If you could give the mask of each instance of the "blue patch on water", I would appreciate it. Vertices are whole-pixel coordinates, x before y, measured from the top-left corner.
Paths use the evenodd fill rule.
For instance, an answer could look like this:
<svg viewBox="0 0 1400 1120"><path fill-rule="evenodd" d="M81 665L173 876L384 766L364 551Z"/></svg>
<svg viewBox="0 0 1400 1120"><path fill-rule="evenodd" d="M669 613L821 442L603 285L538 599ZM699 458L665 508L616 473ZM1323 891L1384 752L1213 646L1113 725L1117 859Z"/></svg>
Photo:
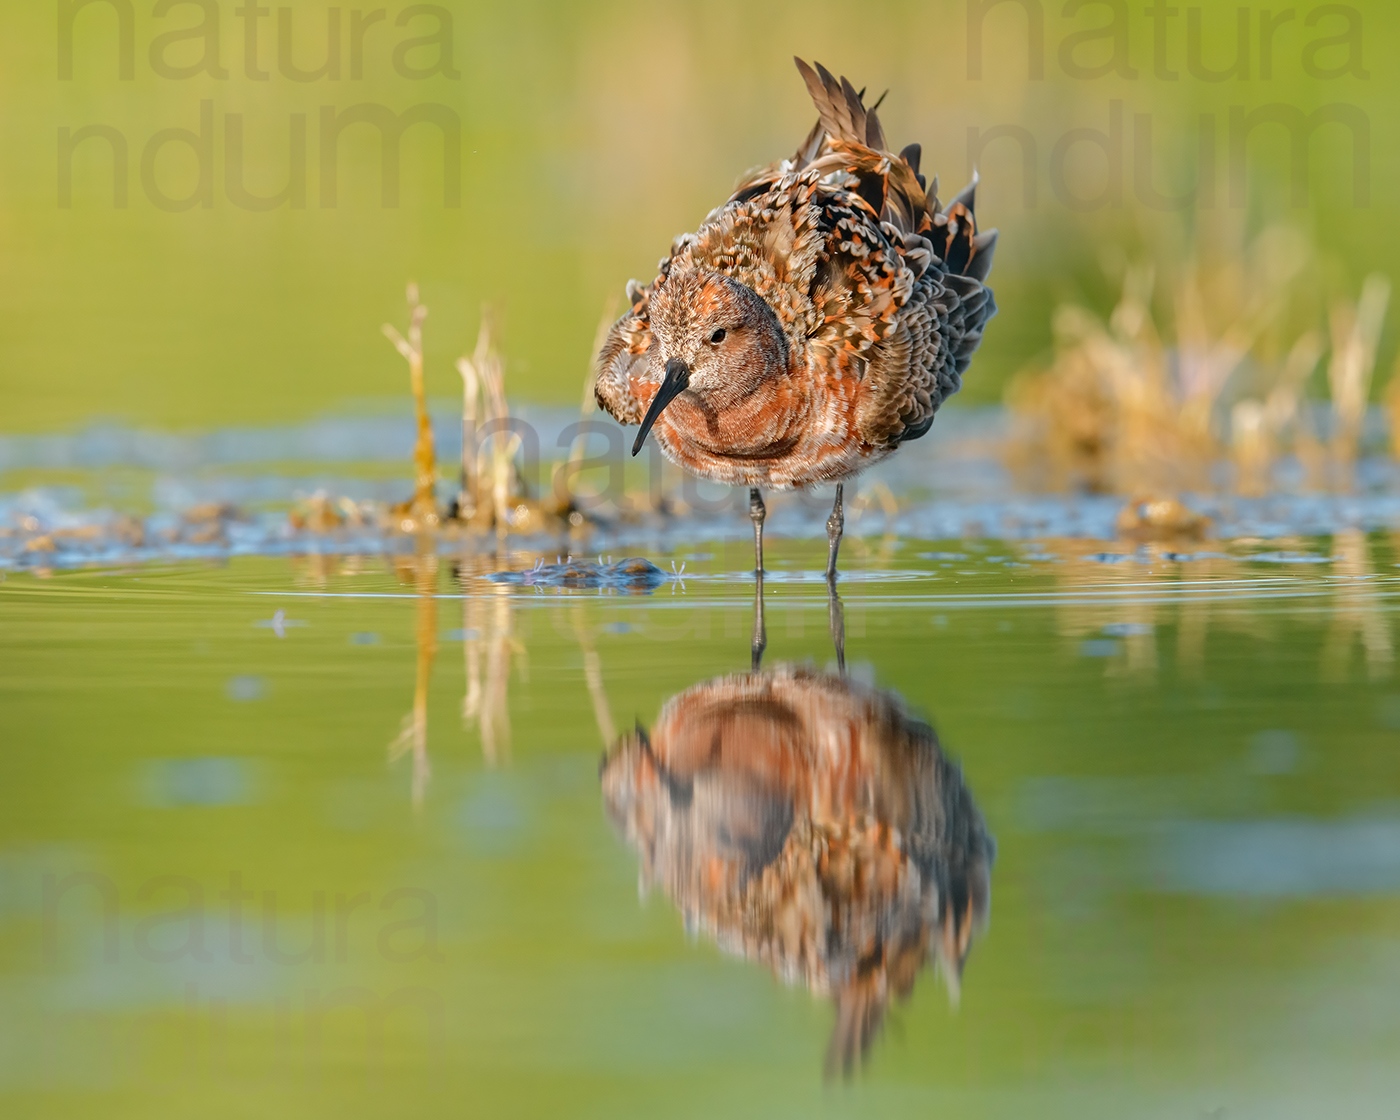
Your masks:
<svg viewBox="0 0 1400 1120"><path fill-rule="evenodd" d="M240 675L230 678L225 687L225 692L229 699L238 702L251 702L263 699L266 695L268 690L265 678L254 675Z"/></svg>
<svg viewBox="0 0 1400 1120"><path fill-rule="evenodd" d="M444 631L441 636L443 641L452 642L461 642L469 639L475 640L481 637L480 632L474 628L457 628Z"/></svg>
<svg viewBox="0 0 1400 1120"><path fill-rule="evenodd" d="M1101 632L1106 636L1118 638L1150 635L1154 632L1154 628L1151 624L1137 623L1111 623L1103 627Z"/></svg>
<svg viewBox="0 0 1400 1120"><path fill-rule="evenodd" d="M1178 821L1165 826L1156 845L1152 871L1158 889L1174 893L1267 898L1400 893L1400 816L1356 817L1331 820L1296 818L1232 821Z"/></svg>
<svg viewBox="0 0 1400 1120"><path fill-rule="evenodd" d="M1298 769L1303 753L1302 741L1294 731L1278 729L1260 731L1251 739L1249 747L1249 764L1252 771L1259 774L1273 776L1291 774Z"/></svg>
<svg viewBox="0 0 1400 1120"><path fill-rule="evenodd" d="M224 757L193 758L153 760L146 765L142 783L147 803L159 808L232 806L251 803L254 798L254 784L248 764L241 759Z"/></svg>
<svg viewBox="0 0 1400 1120"><path fill-rule="evenodd" d="M307 626L307 622L303 620L288 618L284 609L278 609L270 619L257 620L253 622L254 627L271 630L278 639L285 638L287 629Z"/></svg>
<svg viewBox="0 0 1400 1120"><path fill-rule="evenodd" d="M1278 564L1327 564L1332 562L1331 557L1312 554L1282 551L1275 551L1252 554L1242 558L1250 562Z"/></svg>
<svg viewBox="0 0 1400 1120"><path fill-rule="evenodd" d="M1080 644L1080 656L1094 658L1108 658L1116 655L1120 647L1118 641L1109 639L1089 639Z"/></svg>
<svg viewBox="0 0 1400 1120"><path fill-rule="evenodd" d="M604 624L602 628L604 632L615 634L626 634L634 632L635 628L629 623L620 621Z"/></svg>
<svg viewBox="0 0 1400 1120"><path fill-rule="evenodd" d="M360 646L378 645L381 639L377 633L369 632L358 632L351 635L350 639L350 644Z"/></svg>
<svg viewBox="0 0 1400 1120"><path fill-rule="evenodd" d="M464 835L467 848L475 854L505 856L517 849L528 829L528 813L516 784L504 775L485 772L478 777L475 789L467 796L456 815L456 822Z"/></svg>

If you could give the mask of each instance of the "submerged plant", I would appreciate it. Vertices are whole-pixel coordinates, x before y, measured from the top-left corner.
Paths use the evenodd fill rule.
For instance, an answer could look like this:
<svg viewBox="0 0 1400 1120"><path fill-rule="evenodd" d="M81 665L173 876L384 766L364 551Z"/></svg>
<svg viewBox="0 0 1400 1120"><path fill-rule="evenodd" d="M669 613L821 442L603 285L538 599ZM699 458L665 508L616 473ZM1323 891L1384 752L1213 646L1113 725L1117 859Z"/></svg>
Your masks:
<svg viewBox="0 0 1400 1120"><path fill-rule="evenodd" d="M1357 305L1339 301L1333 305L1329 319L1332 349L1327 375L1333 406L1332 450L1334 459L1339 466L1348 468L1356 459L1376 361L1378 344L1390 297L1390 281L1374 273L1366 279Z"/></svg>

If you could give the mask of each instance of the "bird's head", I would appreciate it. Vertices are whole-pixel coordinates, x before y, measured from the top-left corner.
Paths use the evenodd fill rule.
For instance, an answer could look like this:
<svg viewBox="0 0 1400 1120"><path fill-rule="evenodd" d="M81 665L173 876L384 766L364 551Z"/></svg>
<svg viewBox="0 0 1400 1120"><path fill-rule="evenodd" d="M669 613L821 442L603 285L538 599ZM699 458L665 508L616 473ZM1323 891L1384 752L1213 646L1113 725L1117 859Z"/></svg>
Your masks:
<svg viewBox="0 0 1400 1120"><path fill-rule="evenodd" d="M672 272L652 292L649 313L655 347L652 370L662 380L645 416L632 451L637 455L654 423L668 405L679 396L687 393L699 406L719 411L744 399L761 381L786 374L789 362L789 343L773 310L752 288L726 275L698 268Z"/></svg>

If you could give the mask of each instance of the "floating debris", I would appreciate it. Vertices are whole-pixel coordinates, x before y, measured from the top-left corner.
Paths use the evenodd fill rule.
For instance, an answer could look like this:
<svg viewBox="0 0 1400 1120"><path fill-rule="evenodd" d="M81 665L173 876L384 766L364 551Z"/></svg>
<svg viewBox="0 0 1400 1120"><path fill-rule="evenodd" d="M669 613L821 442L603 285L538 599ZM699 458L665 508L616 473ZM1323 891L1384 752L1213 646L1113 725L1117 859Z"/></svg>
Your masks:
<svg viewBox="0 0 1400 1120"><path fill-rule="evenodd" d="M1174 498L1135 499L1120 511L1116 520L1116 528L1121 536L1128 539L1149 540L1201 539L1211 526L1210 519L1189 509L1180 501Z"/></svg>
<svg viewBox="0 0 1400 1120"><path fill-rule="evenodd" d="M1210 560L1229 560L1233 558L1228 554L1223 552L1179 552L1167 550L1160 554L1162 560L1174 563L1186 563Z"/></svg>
<svg viewBox="0 0 1400 1120"><path fill-rule="evenodd" d="M348 526L359 527L383 521L376 510L366 510L345 496L335 501L323 489L298 502L288 513L288 525L295 531L321 534L334 532Z"/></svg>
<svg viewBox="0 0 1400 1120"><path fill-rule="evenodd" d="M181 519L187 524L198 525L239 520L244 520L244 515L234 503L209 501L195 504L181 511Z"/></svg>
<svg viewBox="0 0 1400 1120"><path fill-rule="evenodd" d="M486 577L494 582L523 586L570 588L592 588L637 591L652 591L680 575L668 573L644 558L635 557L607 563L600 557L597 561L575 560L571 558L554 564L537 563L534 568L523 571L496 572Z"/></svg>

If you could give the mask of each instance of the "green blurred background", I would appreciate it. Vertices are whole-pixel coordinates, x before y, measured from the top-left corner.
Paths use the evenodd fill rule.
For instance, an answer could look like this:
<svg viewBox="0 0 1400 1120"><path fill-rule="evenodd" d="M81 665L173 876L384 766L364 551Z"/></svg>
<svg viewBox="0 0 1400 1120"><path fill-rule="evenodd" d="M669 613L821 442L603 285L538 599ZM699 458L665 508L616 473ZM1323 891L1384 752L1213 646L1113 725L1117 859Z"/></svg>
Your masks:
<svg viewBox="0 0 1400 1120"><path fill-rule="evenodd" d="M1066 296L1108 300L1113 262L1190 238L1191 205L1164 210L1148 203L1140 173L1148 167L1156 191L1179 196L1198 176L1200 115L1214 119L1214 193L1195 207L1254 227L1283 218L1308 230L1323 247L1320 286L1353 293L1366 272L1392 269L1400 242L1396 49L1400 9L1380 1L1288 7L1180 4L1170 19L1139 4L1018 0L863 4L728 2L698 4L546 3L270 7L257 23L256 79L248 75L243 1L43 0L5 6L0 18L3 160L0 170L0 432L56 430L103 417L173 429L288 419L403 397L402 362L378 334L381 322L401 318L404 281L418 279L429 307L429 392L442 397L458 391L449 361L472 344L483 303L499 315L515 400L576 401L600 313L629 277L649 278L674 234L694 228L745 168L791 153L814 117L790 56L813 58L888 97L881 111L893 143L923 142L925 169L941 171L946 199L970 171L969 129L1020 128L982 153L982 217L1005 231L994 281L1003 311L968 382L966 400L996 401L1009 376L1049 346L1051 309ZM403 139L400 205L385 206L376 132L356 124L340 140L338 201L322 198L322 113L366 104L402 112L423 104L443 105L460 125L461 205L445 200L444 141L429 125L411 127ZM199 129L202 102L211 102L206 201L175 213L158 207L142 179L148 144L163 129ZM1271 123L1250 134L1245 199L1231 193L1231 114L1281 106L1304 113L1342 104L1352 124L1326 123L1311 136L1306 201L1297 196L1287 131ZM232 202L227 183L229 114L243 116L246 189L273 196L287 185L292 121L306 117L306 204L253 212ZM61 197L60 132L98 124L114 128L128 147L127 206L115 207L111 139L86 139L71 158L71 204ZM154 184L170 199L201 187L193 148L175 141L154 155ZM331 20L338 20L339 75L293 81L281 72L287 60L307 74L327 64ZM131 9L130 79L123 79L122 9ZM72 79L61 79L63 27L72 25ZM356 73L355 24L376 10L386 17L367 25ZM161 40L208 20L219 41L205 35ZM1035 142L1033 185L1024 179L1025 140ZM406 40L440 34L451 41L400 49ZM1394 360L1389 334L1380 353L1383 376ZM1369 150L1369 168L1352 166L1355 145ZM1101 130L1102 144L1072 132Z"/></svg>

